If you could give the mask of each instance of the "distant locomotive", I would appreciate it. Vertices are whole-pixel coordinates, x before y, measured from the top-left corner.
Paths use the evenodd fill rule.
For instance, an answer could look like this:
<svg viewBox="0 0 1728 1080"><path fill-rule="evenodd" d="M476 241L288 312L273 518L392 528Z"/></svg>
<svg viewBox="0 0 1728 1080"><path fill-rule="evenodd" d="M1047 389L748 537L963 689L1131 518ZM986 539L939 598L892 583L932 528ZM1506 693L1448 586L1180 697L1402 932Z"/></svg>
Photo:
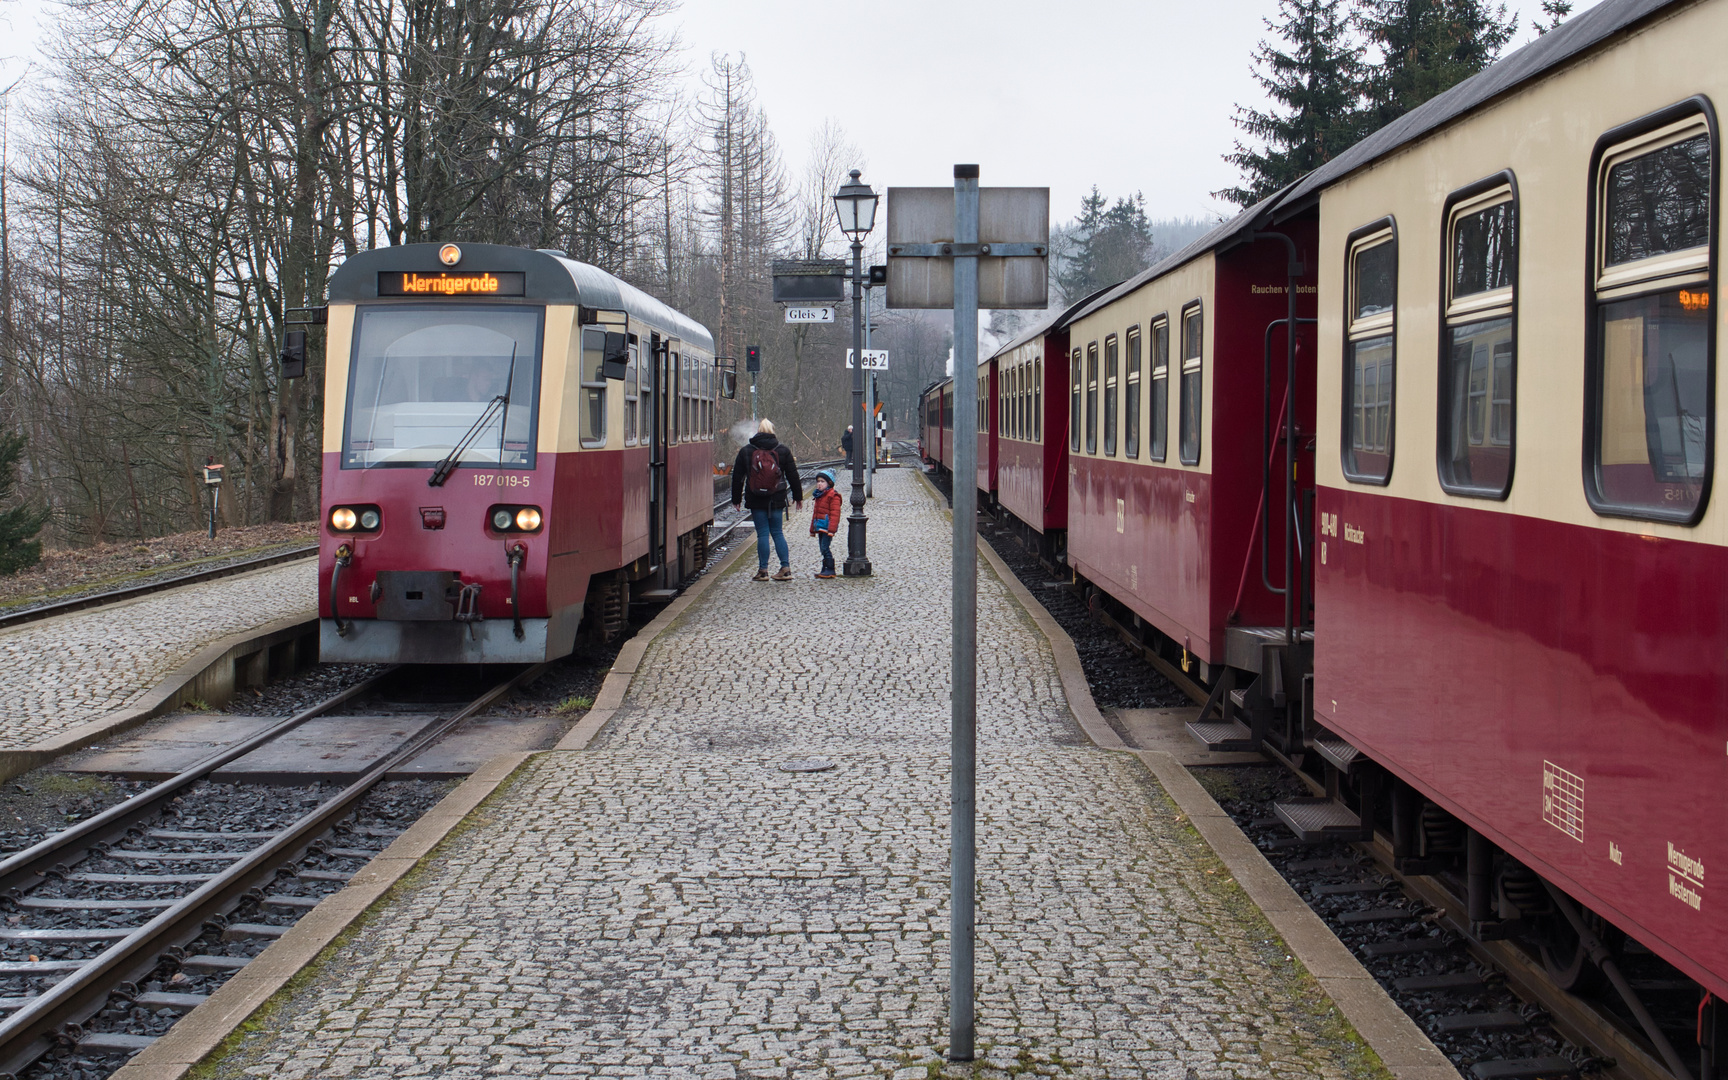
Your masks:
<svg viewBox="0 0 1728 1080"><path fill-rule="evenodd" d="M347 259L329 281L320 568L321 657L352 662L522 663L569 654L584 621L600 637L622 628L631 596L668 590L702 563L712 511L715 411L719 385L710 333L698 323L601 270L552 253L480 244L421 244L372 250Z"/></svg>
<svg viewBox="0 0 1728 1080"><path fill-rule="evenodd" d="M1647 1031L1652 1061L1665 1040L1700 1039L1706 1061L1728 1057L1728 920L1706 868L1728 863L1724 792L1728 790L1728 508L1713 496L1722 309L1714 300L1722 265L1721 144L1714 100L1728 94L1725 0L1606 0L1372 136L1139 276L1059 314L980 362L979 505L996 507L1165 663L1212 693L1192 731L1215 750L1261 750L1304 770L1329 796L1282 801L1277 812L1299 836L1374 839L1409 873L1434 875L1458 900L1457 918L1481 941L1513 940L1565 990L1590 982L1593 952L1631 938L1693 980L1685 1030ZM952 380L925 391L922 440L927 462L953 469Z"/></svg>

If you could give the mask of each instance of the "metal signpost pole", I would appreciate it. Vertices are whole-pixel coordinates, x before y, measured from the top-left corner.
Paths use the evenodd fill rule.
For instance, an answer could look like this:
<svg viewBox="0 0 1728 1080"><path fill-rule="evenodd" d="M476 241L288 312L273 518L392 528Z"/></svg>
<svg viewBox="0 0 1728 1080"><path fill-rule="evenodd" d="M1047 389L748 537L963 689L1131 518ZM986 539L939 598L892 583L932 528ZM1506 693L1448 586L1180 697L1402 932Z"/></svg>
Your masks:
<svg viewBox="0 0 1728 1080"><path fill-rule="evenodd" d="M948 1059L967 1062L974 1059L974 944L976 765L976 612L977 587L976 472L978 257L958 253L978 244L979 224L978 165L955 165L953 278L955 448L952 493L953 560L952 597L950 1037Z"/></svg>

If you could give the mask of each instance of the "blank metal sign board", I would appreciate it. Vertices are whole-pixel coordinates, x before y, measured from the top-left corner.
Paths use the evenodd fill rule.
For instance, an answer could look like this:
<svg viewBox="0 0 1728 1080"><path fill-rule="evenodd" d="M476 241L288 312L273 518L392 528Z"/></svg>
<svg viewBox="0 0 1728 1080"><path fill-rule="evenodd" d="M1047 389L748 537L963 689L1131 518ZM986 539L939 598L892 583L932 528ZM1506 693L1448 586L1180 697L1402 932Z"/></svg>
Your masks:
<svg viewBox="0 0 1728 1080"><path fill-rule="evenodd" d="M978 274L978 307L983 308L1046 308L1048 301L1049 188L998 187L979 190L979 244L1039 245L1042 254L1003 258L980 253ZM891 187L887 189L888 307L948 309L954 305L952 258L898 256L896 246L952 243L955 228L954 189L950 187Z"/></svg>
<svg viewBox="0 0 1728 1080"><path fill-rule="evenodd" d="M772 301L779 303L822 305L842 302L845 298L847 263L843 260L812 259L808 260L774 260L771 267L773 283Z"/></svg>

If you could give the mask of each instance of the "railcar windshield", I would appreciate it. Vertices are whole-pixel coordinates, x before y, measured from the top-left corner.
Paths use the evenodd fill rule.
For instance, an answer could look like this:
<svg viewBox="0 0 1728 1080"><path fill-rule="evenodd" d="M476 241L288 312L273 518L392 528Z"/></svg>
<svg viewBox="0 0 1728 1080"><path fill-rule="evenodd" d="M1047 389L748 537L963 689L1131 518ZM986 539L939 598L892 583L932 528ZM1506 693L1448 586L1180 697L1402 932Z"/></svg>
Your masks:
<svg viewBox="0 0 1728 1080"><path fill-rule="evenodd" d="M430 467L441 461L479 424L456 464L528 469L535 466L535 431L541 358L543 309L529 306L453 305L441 303L362 307L357 314L349 376L342 468Z"/></svg>

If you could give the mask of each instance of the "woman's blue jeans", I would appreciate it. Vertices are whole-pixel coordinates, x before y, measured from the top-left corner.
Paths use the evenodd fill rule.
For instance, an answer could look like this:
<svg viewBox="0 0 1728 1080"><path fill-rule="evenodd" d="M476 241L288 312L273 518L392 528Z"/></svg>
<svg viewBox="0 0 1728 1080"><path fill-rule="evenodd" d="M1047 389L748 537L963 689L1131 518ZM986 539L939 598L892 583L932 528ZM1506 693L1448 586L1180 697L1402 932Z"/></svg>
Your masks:
<svg viewBox="0 0 1728 1080"><path fill-rule="evenodd" d="M769 545L771 536L781 567L788 567L790 562L788 545L783 532L783 510L752 509L751 514L756 533L759 568L765 570L769 563Z"/></svg>

